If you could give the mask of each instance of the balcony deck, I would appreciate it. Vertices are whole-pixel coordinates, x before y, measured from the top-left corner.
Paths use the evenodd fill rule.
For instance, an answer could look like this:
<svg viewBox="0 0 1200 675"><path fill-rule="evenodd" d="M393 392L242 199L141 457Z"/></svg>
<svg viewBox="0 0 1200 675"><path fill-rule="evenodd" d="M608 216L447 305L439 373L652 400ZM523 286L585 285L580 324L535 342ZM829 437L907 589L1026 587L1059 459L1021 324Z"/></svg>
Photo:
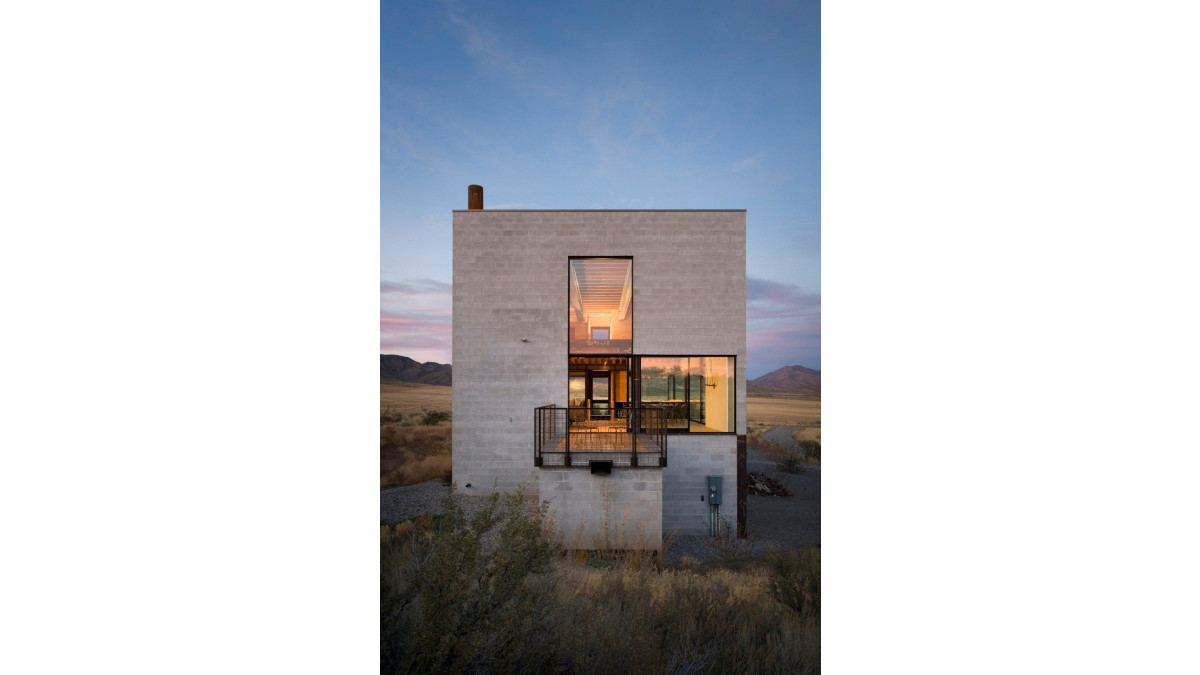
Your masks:
<svg viewBox="0 0 1200 675"><path fill-rule="evenodd" d="M588 467L591 460L613 461L613 467L662 467L666 465L665 412L657 408L638 408L629 410L629 415L615 420L590 420L568 421L568 408L545 406L535 410L535 467ZM630 431L635 423L638 427L638 434Z"/></svg>

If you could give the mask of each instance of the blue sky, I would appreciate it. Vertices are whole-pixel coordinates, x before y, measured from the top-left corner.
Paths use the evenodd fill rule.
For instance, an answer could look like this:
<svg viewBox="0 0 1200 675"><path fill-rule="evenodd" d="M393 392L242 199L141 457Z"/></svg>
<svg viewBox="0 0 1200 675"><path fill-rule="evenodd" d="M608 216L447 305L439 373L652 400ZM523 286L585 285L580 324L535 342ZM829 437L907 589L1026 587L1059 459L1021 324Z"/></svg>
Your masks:
<svg viewBox="0 0 1200 675"><path fill-rule="evenodd" d="M788 364L820 368L820 18L818 2L704 2L700 3L384 2L381 7L381 99L380 134L381 294L380 351L447 363L451 353L451 210L466 208L466 185L484 185L485 208L747 208L748 375L752 378Z"/></svg>

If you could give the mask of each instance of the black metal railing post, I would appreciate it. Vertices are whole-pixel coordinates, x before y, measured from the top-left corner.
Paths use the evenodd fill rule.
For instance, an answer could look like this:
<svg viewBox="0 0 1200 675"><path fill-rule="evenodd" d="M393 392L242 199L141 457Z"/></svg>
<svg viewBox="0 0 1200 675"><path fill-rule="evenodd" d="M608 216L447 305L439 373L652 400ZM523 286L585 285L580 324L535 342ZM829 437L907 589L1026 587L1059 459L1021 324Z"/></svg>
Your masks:
<svg viewBox="0 0 1200 675"><path fill-rule="evenodd" d="M570 426L570 410L569 407L565 409L566 414L564 415L565 421L565 425L564 434L565 438L564 445L565 450L564 461L564 466L568 468L571 467L571 460L570 437L571 433Z"/></svg>
<svg viewBox="0 0 1200 675"><path fill-rule="evenodd" d="M630 451L631 455L630 460L630 467L634 468L638 467L637 441L636 426L635 428L635 432L631 437L631 444ZM633 408L630 413L630 418L636 416L636 408Z"/></svg>

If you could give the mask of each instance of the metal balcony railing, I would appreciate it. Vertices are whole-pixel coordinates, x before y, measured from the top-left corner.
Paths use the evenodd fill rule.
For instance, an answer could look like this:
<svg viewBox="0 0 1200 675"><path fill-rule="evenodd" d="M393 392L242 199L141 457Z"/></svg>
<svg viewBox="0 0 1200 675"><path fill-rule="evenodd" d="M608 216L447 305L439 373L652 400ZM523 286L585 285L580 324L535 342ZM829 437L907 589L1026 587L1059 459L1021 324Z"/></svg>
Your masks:
<svg viewBox="0 0 1200 675"><path fill-rule="evenodd" d="M665 467L667 463L667 417L669 412L665 406L644 405L614 410L609 419L593 419L588 408L564 408L551 405L535 408L534 450L534 464L539 467L590 467L592 460L611 461L613 467Z"/></svg>

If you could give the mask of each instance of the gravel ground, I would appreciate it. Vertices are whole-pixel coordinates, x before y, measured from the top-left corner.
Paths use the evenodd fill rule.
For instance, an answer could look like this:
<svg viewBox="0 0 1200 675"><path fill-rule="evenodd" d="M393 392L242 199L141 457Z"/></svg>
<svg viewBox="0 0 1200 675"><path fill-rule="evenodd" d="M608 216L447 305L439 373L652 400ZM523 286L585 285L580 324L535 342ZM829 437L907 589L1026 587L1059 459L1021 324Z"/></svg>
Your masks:
<svg viewBox="0 0 1200 675"><path fill-rule="evenodd" d="M663 562L669 565L679 564L685 556L700 562L720 561L723 553L733 552L736 558L761 557L771 550L798 550L807 546L820 544L820 467L806 466L804 474L788 474L779 470L774 462L754 449L747 449L747 471L768 474L777 479L793 493L789 497L748 495L747 500L748 540L731 542L724 551L711 536L677 536L667 547ZM771 430L777 432L775 442L791 441L790 435L797 427L785 427Z"/></svg>
<svg viewBox="0 0 1200 675"><path fill-rule="evenodd" d="M796 550L807 546L820 544L820 467L806 466L803 474L787 474L778 470L775 463L757 451L748 448L747 471L766 473L780 480L793 494L789 497L749 495L747 499L749 540L732 540L723 549L709 536L680 536L668 538L664 562L669 565L679 564L685 556L700 562L720 561L723 553L733 553L736 558L761 557L771 550ZM385 522L393 522L421 515L435 515L443 512L442 502L450 489L437 480L416 485L382 490L380 494L380 519ZM486 503L487 497L456 495L469 517ZM790 435L797 427L778 427L763 434L777 443L791 442Z"/></svg>
<svg viewBox="0 0 1200 675"><path fill-rule="evenodd" d="M774 427L761 434L765 439L794 449L799 449L799 445L792 437L792 433L805 427L789 426Z"/></svg>
<svg viewBox="0 0 1200 675"><path fill-rule="evenodd" d="M380 518L382 522L395 522L421 515L435 515L443 512L443 500L450 490L439 479L409 486L385 489L380 491Z"/></svg>
<svg viewBox="0 0 1200 675"><path fill-rule="evenodd" d="M392 523L422 515L437 515L444 512L444 499L450 492L450 488L437 479L418 484L382 490L380 494L380 522ZM453 497L463 509L465 516L469 519L487 504L489 497L457 494Z"/></svg>

